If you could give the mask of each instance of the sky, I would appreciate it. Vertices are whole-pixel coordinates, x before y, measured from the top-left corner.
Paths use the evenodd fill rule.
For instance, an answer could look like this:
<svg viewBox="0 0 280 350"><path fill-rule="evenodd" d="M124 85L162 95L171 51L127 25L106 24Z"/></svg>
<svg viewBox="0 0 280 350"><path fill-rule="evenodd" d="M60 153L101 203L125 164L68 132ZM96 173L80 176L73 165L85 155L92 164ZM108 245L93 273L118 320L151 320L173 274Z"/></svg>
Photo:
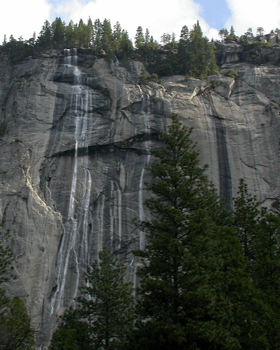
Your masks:
<svg viewBox="0 0 280 350"><path fill-rule="evenodd" d="M176 39L179 39L181 29L185 24L191 29L198 19L204 34L210 39L219 39L218 33L220 29L234 27L236 35L243 35L250 26L255 34L258 27L263 27L266 34L273 29L280 28L280 0L268 0L264 1L248 0L6 0L1 0L0 11L0 43L2 43L5 33L8 39L12 33L17 40L21 35L25 40L31 38L34 31L38 35L46 19L52 22L56 17L60 17L68 24L71 19L76 23L82 18L85 22L90 16L93 21L98 18L102 21L106 18L111 20L112 27L118 20L123 29L127 30L131 39L134 40L137 27L142 26L143 30L148 29L158 42L163 33L175 34Z"/></svg>

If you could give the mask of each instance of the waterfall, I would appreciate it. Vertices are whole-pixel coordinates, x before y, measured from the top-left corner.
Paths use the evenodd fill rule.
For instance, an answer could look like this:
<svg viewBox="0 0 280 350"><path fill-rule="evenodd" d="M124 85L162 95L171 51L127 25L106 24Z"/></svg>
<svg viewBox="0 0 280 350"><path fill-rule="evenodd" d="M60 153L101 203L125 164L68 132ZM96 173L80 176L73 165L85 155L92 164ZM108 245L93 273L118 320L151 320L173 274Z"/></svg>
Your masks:
<svg viewBox="0 0 280 350"><path fill-rule="evenodd" d="M146 159L146 163L141 172L140 180L139 185L139 194L138 198L139 203L138 208L139 206L139 220L142 221L145 219L144 207L143 196L143 187L144 181L145 167L149 164L151 156L151 152L150 150L151 146L150 135L150 118L151 112L150 101L150 97L147 93L145 96L140 86L138 85L141 94L142 102L142 106L141 111L143 116L144 122L144 136L145 140L144 143L145 151L147 155ZM145 248L145 233L140 230L139 237L139 249L142 250Z"/></svg>
<svg viewBox="0 0 280 350"><path fill-rule="evenodd" d="M72 57L70 50L66 49L64 52L64 62L65 70L70 68L73 72L73 83L69 109L69 112L74 120L75 131L74 134L74 161L67 218L64 221L64 230L56 262L57 266L57 287L51 301L51 315L61 307L72 303L77 295L81 272L81 268L86 268L89 263L88 234L88 220L91 188L92 184L91 174L88 168L88 143L87 134L90 128L88 112L89 104L89 100L92 96L91 92L87 86L82 85L82 73L77 65L78 59L77 52L74 48ZM67 287L67 293L71 289L70 296L65 297L66 284L70 278L72 289ZM78 193L77 188L81 184L84 189Z"/></svg>

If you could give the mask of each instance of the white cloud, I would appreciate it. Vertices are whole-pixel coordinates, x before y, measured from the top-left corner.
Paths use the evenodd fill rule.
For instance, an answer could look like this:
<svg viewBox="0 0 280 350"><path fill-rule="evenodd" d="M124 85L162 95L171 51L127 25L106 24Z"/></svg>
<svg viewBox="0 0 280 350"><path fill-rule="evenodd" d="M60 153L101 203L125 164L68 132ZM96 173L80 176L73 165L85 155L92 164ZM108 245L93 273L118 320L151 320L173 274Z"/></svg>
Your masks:
<svg viewBox="0 0 280 350"><path fill-rule="evenodd" d="M105 18L110 19L112 26L119 21L123 29L127 30L133 41L138 26L142 26L143 30L148 29L155 39L159 41L161 36L164 32L175 33L177 40L179 37L181 29L185 24L191 29L198 19L206 36L210 32L213 36L217 35L217 31L211 29L203 19L199 15L199 6L192 0L160 0L105 0L90 1L86 4L78 0L70 0L65 4L57 4L55 7L55 13L58 14L67 22L71 19L76 23L82 18L85 22L90 16L93 21L98 18L102 21Z"/></svg>
<svg viewBox="0 0 280 350"><path fill-rule="evenodd" d="M255 35L257 27L264 27L265 33L269 33L272 29L273 31L276 27L280 28L280 0L268 0L264 1L248 0L227 0L228 6L232 14L231 18L227 21L226 26L228 29L233 24L236 34L240 36L246 32L248 28L252 28Z"/></svg>
<svg viewBox="0 0 280 350"><path fill-rule="evenodd" d="M21 36L25 39L32 37L34 30L38 36L44 22L49 16L50 11L51 7L46 0L8 0L3 4L1 5L0 18L0 44L2 43L5 33L8 40L11 34L17 39Z"/></svg>
<svg viewBox="0 0 280 350"><path fill-rule="evenodd" d="M161 0L88 0L8 0L1 6L0 17L0 44L1 44L5 33L8 40L11 34L17 39L21 36L25 39L32 37L34 31L38 35L46 19L51 22L57 17L61 17L67 24L72 19L76 24L81 18L86 22L89 16L94 20L98 18L103 21L106 18L111 20L112 26L119 21L123 29L128 31L131 39L134 41L134 37L138 26L142 26L144 31L147 27L151 33L158 42L163 33L175 33L177 41L179 38L181 29L185 24L191 29L198 19L204 34L210 38L218 38L218 31L210 27L200 15L200 6L194 2L196 0Z"/></svg>

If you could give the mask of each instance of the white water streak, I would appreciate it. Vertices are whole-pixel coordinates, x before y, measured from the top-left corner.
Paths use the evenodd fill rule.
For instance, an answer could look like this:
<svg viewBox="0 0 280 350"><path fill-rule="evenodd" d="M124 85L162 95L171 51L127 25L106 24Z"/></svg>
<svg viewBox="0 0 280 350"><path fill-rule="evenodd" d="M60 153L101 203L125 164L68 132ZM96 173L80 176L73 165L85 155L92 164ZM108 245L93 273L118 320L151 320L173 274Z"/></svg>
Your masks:
<svg viewBox="0 0 280 350"><path fill-rule="evenodd" d="M89 262L88 235L88 217L92 180L90 172L88 169L88 160L87 151L88 145L87 134L89 125L88 122L89 89L82 86L81 83L82 75L80 70L77 66L78 59L76 50L74 50L74 56L70 56L70 50L65 50L65 55L64 64L73 69L73 75L74 83L70 103L70 111L75 119L75 134L74 132L75 144L74 163L67 219L64 226L64 230L57 258L57 289L51 301L51 314L65 304L64 296L67 278L69 273L69 265L71 253L73 257L75 269L75 281L72 276L71 283L75 285L71 297L72 302L76 298L79 286L80 272L80 264L87 266ZM80 229L82 230L82 254L79 256L77 241ZM84 184L83 196L79 201L77 190L78 178L80 183ZM81 148L85 150L85 155L79 157L78 152ZM77 206L81 209L76 211Z"/></svg>
<svg viewBox="0 0 280 350"><path fill-rule="evenodd" d="M139 209L139 220L141 221L145 220L144 204L143 197L143 187L144 181L145 167L149 164L151 156L151 152L150 147L151 149L150 132L150 118L151 114L150 99L149 95L144 95L142 90L140 86L139 87L142 99L142 113L144 120L144 137L149 139L144 142L145 150L147 154L146 163L141 172L140 180L139 185L139 196L138 201L139 201L138 205ZM144 251L145 247L145 233L140 230L139 237L139 249Z"/></svg>

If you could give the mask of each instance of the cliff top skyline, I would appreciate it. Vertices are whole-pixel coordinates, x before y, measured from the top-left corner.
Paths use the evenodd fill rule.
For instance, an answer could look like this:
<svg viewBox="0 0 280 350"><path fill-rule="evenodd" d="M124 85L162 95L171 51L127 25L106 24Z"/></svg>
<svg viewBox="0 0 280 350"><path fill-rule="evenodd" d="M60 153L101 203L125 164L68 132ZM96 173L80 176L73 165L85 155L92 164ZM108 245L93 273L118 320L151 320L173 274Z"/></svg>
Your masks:
<svg viewBox="0 0 280 350"><path fill-rule="evenodd" d="M250 26L255 34L258 27L263 27L266 33L275 28L280 28L280 0L267 0L265 4L248 0L175 0L171 1L163 0L143 0L139 1L131 0L94 0L28 0L24 1L18 0L13 0L1 5L0 18L0 44L6 34L8 40L11 34L17 39L21 36L25 39L32 37L34 31L38 35L46 18L51 22L58 16L67 23L72 19L76 24L81 18L85 21L90 17L94 20L98 18L102 20L106 18L111 20L113 26L118 20L124 29L128 31L130 37L133 41L138 25L148 29L158 42L163 33L174 33L179 39L181 29L184 24L191 28L198 19L205 35L210 39L219 39L218 31L222 28L230 29L231 25L234 27L236 35L241 36Z"/></svg>

